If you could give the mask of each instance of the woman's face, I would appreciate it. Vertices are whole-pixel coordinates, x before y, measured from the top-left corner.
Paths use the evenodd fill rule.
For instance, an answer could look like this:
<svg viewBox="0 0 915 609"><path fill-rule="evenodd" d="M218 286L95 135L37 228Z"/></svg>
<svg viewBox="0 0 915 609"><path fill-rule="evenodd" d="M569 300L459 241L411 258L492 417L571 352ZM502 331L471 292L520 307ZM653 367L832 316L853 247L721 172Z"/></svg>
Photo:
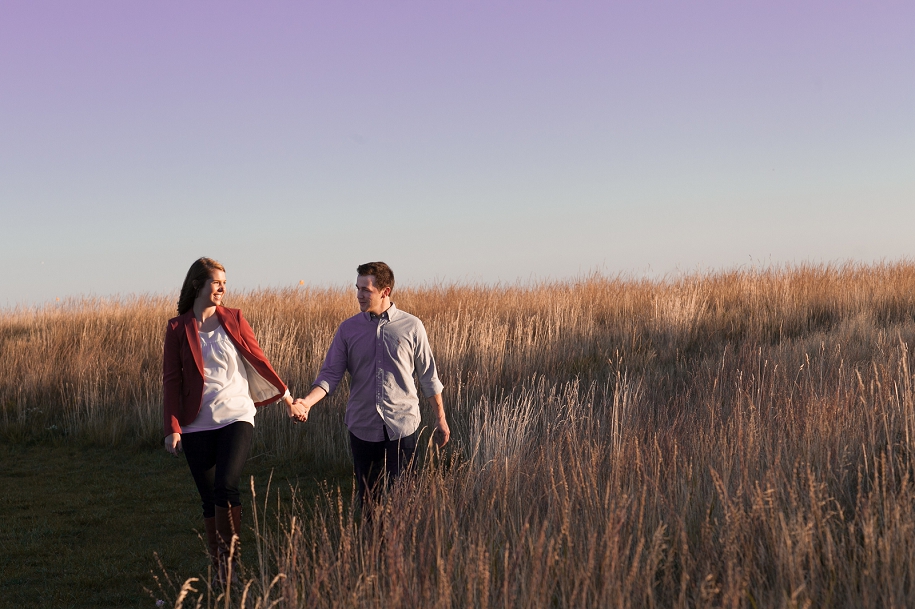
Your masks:
<svg viewBox="0 0 915 609"><path fill-rule="evenodd" d="M207 307L220 305L226 289L226 277L224 272L216 269L207 280L202 285L198 293L195 304L202 304Z"/></svg>

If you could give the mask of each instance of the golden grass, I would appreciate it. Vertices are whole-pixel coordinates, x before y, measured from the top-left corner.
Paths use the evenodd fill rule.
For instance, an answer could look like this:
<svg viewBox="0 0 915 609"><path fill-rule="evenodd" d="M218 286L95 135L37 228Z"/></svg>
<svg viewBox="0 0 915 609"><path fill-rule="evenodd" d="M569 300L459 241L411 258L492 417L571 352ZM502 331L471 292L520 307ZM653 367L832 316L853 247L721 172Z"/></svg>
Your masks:
<svg viewBox="0 0 915 609"><path fill-rule="evenodd" d="M378 525L370 530L355 523L335 488L318 497L299 497L258 528L258 555L247 558L250 580L244 606L301 606L572 607L585 606L660 607L915 607L915 494L912 462L915 420L911 359L915 336L915 264L904 264L820 266L692 275L658 282L601 277L532 286L439 286L396 291L398 306L423 318L439 364L454 441L444 454L427 459L420 473L387 499ZM63 434L98 442L159 442L161 340L172 299L158 298L123 302L87 301L0 314L0 428L8 438ZM296 394L308 389L338 323L355 311L352 294L337 290L288 290L234 295L228 305L243 308L268 356ZM259 414L256 450L310 464L345 462L344 393L317 407L308 425L293 427L274 408Z"/></svg>

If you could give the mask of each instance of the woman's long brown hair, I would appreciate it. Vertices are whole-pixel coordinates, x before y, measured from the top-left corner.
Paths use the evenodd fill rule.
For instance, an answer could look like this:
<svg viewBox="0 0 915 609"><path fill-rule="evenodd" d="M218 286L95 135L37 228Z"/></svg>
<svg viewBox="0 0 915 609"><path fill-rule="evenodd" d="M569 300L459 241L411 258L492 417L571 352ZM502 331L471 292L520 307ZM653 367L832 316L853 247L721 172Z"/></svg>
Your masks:
<svg viewBox="0 0 915 609"><path fill-rule="evenodd" d="M185 278L179 297L177 305L178 314L182 315L193 307L194 302L204 282L211 277L213 272L218 270L224 272L224 267L216 260L204 257L201 257L192 264Z"/></svg>

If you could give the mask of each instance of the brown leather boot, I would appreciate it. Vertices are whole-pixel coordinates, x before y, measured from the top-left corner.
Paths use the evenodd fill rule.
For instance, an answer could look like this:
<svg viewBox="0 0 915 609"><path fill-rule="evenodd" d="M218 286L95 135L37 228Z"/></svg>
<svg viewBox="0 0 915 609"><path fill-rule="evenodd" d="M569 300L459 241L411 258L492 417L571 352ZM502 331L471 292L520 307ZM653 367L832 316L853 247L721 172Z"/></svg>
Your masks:
<svg viewBox="0 0 915 609"><path fill-rule="evenodd" d="M238 583L240 557L241 506L224 507L216 506L215 510L215 520L218 542L218 570L220 582L225 586L229 582Z"/></svg>
<svg viewBox="0 0 915 609"><path fill-rule="evenodd" d="M205 517L204 521L208 554L211 560L213 568L213 577L214 581L218 581L219 567L218 548L219 544L219 540L216 526L215 517Z"/></svg>

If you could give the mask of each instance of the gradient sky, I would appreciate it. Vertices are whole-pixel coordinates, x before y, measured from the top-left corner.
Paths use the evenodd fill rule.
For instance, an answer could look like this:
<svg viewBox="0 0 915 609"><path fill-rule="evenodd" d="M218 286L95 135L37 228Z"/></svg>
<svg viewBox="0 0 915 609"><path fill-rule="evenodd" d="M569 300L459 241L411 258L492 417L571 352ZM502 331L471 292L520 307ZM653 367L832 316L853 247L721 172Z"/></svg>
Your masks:
<svg viewBox="0 0 915 609"><path fill-rule="evenodd" d="M232 2L0 1L0 306L39 303L65 296L176 292L192 260L205 254L226 265L231 288L351 284L358 263L381 258L393 266L399 283L489 282L576 277L593 271L655 276L683 271L808 262L892 260L915 256L915 2L632 2L510 1Z"/></svg>

